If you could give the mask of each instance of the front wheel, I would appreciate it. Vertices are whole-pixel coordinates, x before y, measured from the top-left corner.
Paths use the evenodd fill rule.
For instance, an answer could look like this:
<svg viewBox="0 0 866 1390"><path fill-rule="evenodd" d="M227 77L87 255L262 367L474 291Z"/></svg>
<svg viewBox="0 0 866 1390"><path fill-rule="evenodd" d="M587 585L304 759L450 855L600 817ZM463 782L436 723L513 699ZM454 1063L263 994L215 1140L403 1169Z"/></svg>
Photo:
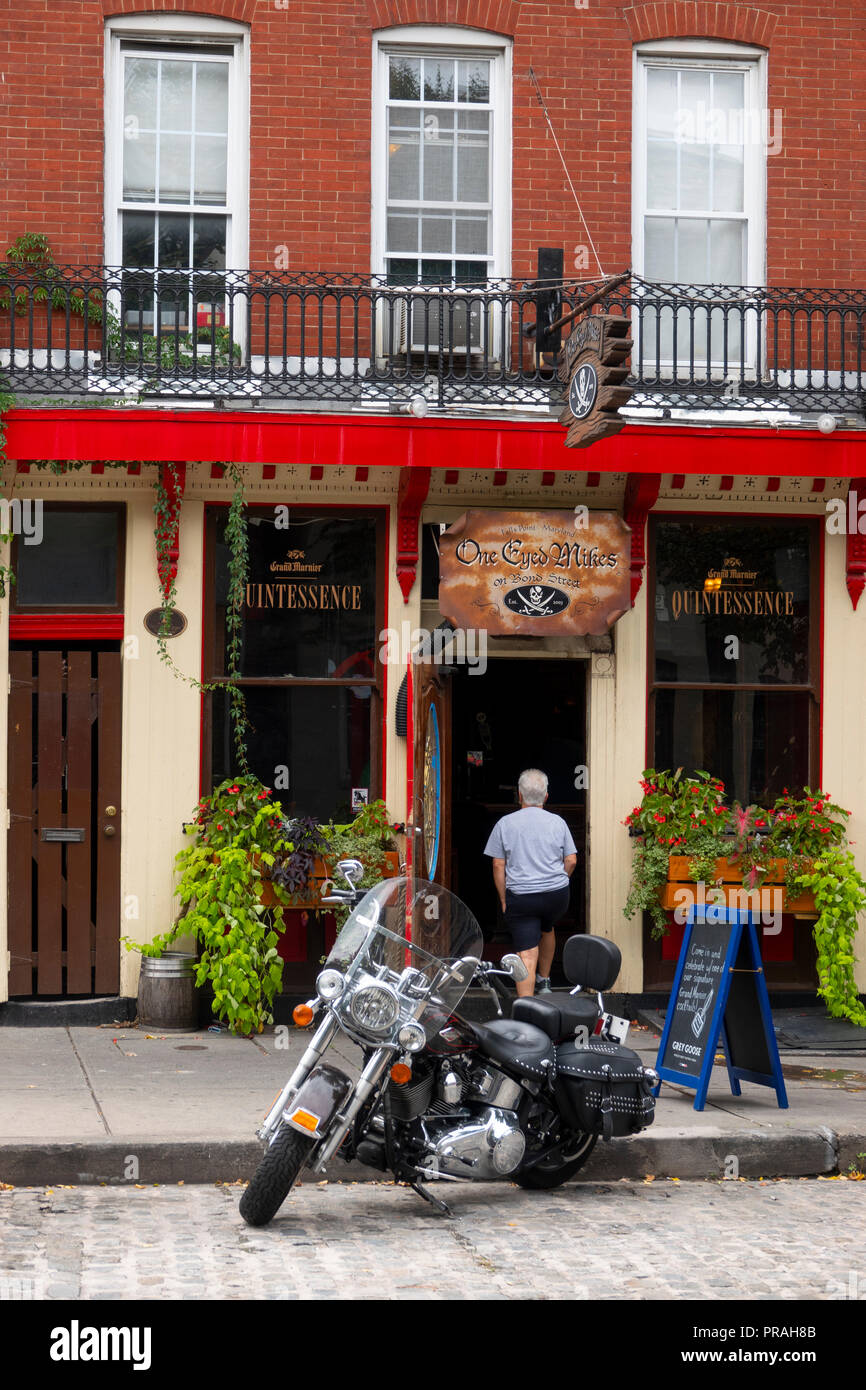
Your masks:
<svg viewBox="0 0 866 1390"><path fill-rule="evenodd" d="M516 1174L513 1181L526 1190L550 1190L563 1184L582 1168L592 1152L597 1141L597 1135L580 1134L564 1145L560 1151L543 1160L536 1165Z"/></svg>
<svg viewBox="0 0 866 1390"><path fill-rule="evenodd" d="M315 1144L313 1139L283 1125L271 1143L240 1201L239 1210L244 1222L255 1227L266 1225L274 1216L288 1195Z"/></svg>

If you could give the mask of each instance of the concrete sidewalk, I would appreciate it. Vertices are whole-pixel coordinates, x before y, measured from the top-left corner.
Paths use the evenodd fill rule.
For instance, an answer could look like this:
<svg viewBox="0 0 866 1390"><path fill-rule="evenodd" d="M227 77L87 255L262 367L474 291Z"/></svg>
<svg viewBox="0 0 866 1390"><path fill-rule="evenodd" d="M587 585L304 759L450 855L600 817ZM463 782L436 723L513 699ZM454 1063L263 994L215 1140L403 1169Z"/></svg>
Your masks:
<svg viewBox="0 0 866 1390"><path fill-rule="evenodd" d="M203 1029L193 1034L151 1034L141 1027L68 1027L0 1029L0 1182L21 1186L70 1183L201 1183L249 1178L262 1153L254 1131L281 1089L309 1035L292 1028L270 1029L252 1041ZM742 1097L731 1096L724 1067L716 1067L705 1112L693 1111L693 1091L664 1082L652 1127L639 1137L599 1143L582 1176L588 1180L657 1177L701 1178L735 1174L744 1177L832 1175L866 1167L866 1056L809 1056L800 1051L782 1055L790 1109L778 1109L773 1090L744 1083ZM627 1042L650 1064L655 1061L659 1036L652 1028L633 1025ZM382 1173L334 1161L329 1167L329 1180L382 1180ZM332 1046L329 1059L353 1071L360 1053L347 1039Z"/></svg>

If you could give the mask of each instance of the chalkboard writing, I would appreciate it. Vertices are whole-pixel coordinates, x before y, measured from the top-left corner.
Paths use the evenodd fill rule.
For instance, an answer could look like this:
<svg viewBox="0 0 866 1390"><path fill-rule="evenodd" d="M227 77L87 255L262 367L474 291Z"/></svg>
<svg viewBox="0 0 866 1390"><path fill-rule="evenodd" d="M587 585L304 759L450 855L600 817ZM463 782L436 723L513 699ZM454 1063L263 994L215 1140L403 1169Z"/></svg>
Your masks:
<svg viewBox="0 0 866 1390"><path fill-rule="evenodd" d="M661 1064L667 1069L696 1077L700 1077L707 1049L715 1044L714 1031L711 1026L726 968L726 961L735 925L730 922L707 920L693 924L677 990L669 1009L672 1019Z"/></svg>
<svg viewBox="0 0 866 1390"><path fill-rule="evenodd" d="M690 910L655 1068L662 1079L696 1088L695 1110L703 1110L718 1045L723 1047L731 1091L740 1096L742 1079L774 1088L780 1108L788 1108L754 919L750 912L709 905Z"/></svg>

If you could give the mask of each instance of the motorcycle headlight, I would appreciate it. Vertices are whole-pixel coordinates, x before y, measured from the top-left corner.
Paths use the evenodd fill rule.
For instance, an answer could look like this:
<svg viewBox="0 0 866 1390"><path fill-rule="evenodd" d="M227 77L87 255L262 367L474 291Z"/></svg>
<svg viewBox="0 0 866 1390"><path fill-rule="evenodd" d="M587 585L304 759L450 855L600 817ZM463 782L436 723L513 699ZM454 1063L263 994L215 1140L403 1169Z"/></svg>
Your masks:
<svg viewBox="0 0 866 1390"><path fill-rule="evenodd" d="M344 978L340 972L334 969L326 969L317 976L315 988L318 994L323 1000L331 1000L337 998L343 991L345 984Z"/></svg>
<svg viewBox="0 0 866 1390"><path fill-rule="evenodd" d="M423 1027L419 1023L411 1022L402 1026L398 1035L398 1041L405 1051L412 1052L422 1051L426 1042L426 1035Z"/></svg>
<svg viewBox="0 0 866 1390"><path fill-rule="evenodd" d="M377 984L360 988L352 997L350 1009L353 1020L361 1027L375 1033L383 1033L388 1031L396 1021L399 1015L399 1003L394 991L383 985Z"/></svg>

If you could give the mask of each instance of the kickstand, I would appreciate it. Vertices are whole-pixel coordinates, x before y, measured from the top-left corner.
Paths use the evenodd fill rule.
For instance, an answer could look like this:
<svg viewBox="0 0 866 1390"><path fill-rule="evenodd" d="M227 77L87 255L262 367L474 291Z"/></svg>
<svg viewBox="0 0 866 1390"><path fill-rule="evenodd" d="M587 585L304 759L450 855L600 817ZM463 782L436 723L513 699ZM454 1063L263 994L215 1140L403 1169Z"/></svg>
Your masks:
<svg viewBox="0 0 866 1390"><path fill-rule="evenodd" d="M418 1183L411 1183L410 1186L425 1200L440 1212L449 1217L453 1217L454 1213L446 1203L428 1191Z"/></svg>

